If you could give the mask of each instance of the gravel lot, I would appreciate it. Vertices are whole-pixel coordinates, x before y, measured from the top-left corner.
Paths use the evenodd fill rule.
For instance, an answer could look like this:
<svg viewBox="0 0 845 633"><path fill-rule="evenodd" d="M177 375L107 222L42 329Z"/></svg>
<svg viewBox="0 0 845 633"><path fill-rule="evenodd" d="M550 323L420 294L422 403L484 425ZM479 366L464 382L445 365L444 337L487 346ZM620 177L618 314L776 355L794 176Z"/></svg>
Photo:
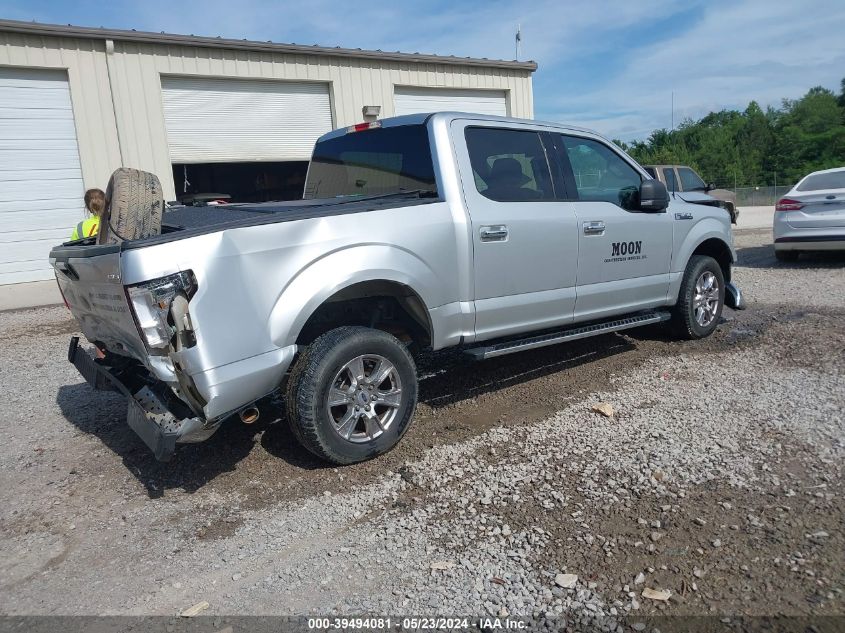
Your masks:
<svg viewBox="0 0 845 633"><path fill-rule="evenodd" d="M448 356L431 361L415 423L397 450L373 462L344 468L325 467L294 445L274 401L265 403L261 420L251 427L232 421L207 443L183 448L172 464L159 465L124 423L125 403L117 395L92 392L66 361L67 340L76 327L63 307L0 314L2 400L0 470L0 614L175 614L203 600L210 604L205 614L482 614L545 617L561 615L611 628L617 619L655 615L845 615L845 545L842 465L845 452L845 258L831 255L790 265L775 263L767 230L737 232L740 261L734 276L751 304L745 312L728 311L718 333L706 341L677 343L652 330L609 336L475 364ZM615 415L607 418L591 410L599 401L611 404Z"/></svg>

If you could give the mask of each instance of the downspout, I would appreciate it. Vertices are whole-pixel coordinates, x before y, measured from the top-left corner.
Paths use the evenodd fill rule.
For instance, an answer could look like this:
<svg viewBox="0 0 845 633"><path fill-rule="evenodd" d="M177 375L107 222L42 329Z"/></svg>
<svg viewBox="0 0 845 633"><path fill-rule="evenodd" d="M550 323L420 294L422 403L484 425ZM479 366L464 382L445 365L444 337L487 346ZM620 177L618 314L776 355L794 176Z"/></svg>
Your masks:
<svg viewBox="0 0 845 633"><path fill-rule="evenodd" d="M120 159L120 167L125 166L125 163L122 138L121 137L121 127L119 120L115 96L113 76L115 72L114 65L114 41L108 38L105 42L106 59L110 96L112 104Z"/></svg>

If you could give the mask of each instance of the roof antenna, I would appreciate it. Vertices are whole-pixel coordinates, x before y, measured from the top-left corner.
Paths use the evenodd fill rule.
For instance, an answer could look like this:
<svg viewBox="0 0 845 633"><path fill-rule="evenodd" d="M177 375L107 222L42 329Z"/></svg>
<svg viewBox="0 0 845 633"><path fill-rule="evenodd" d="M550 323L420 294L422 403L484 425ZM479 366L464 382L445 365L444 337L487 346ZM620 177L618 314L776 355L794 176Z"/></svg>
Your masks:
<svg viewBox="0 0 845 633"><path fill-rule="evenodd" d="M515 36L515 60L518 61L520 56L520 44L522 39L521 32L521 25L518 24Z"/></svg>

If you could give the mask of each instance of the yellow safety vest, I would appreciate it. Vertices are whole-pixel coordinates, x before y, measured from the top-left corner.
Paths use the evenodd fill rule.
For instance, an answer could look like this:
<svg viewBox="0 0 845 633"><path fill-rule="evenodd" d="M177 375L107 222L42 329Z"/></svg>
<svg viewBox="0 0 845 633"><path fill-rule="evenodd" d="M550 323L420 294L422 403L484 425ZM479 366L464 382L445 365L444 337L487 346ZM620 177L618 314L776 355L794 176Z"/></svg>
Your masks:
<svg viewBox="0 0 845 633"><path fill-rule="evenodd" d="M91 217L81 222L75 227L70 240L76 240L96 236L99 229L99 217Z"/></svg>

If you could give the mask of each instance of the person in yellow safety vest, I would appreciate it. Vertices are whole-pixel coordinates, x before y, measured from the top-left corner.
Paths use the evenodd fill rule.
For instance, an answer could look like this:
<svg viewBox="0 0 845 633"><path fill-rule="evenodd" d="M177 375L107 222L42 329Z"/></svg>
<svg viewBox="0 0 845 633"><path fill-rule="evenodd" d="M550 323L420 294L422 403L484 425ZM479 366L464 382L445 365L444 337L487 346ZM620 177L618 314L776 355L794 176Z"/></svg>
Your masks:
<svg viewBox="0 0 845 633"><path fill-rule="evenodd" d="M105 207L105 193L99 189L94 188L86 191L84 199L86 209L90 212L92 217L87 218L76 225L71 236L71 240L78 240L97 236L99 229L99 221Z"/></svg>

